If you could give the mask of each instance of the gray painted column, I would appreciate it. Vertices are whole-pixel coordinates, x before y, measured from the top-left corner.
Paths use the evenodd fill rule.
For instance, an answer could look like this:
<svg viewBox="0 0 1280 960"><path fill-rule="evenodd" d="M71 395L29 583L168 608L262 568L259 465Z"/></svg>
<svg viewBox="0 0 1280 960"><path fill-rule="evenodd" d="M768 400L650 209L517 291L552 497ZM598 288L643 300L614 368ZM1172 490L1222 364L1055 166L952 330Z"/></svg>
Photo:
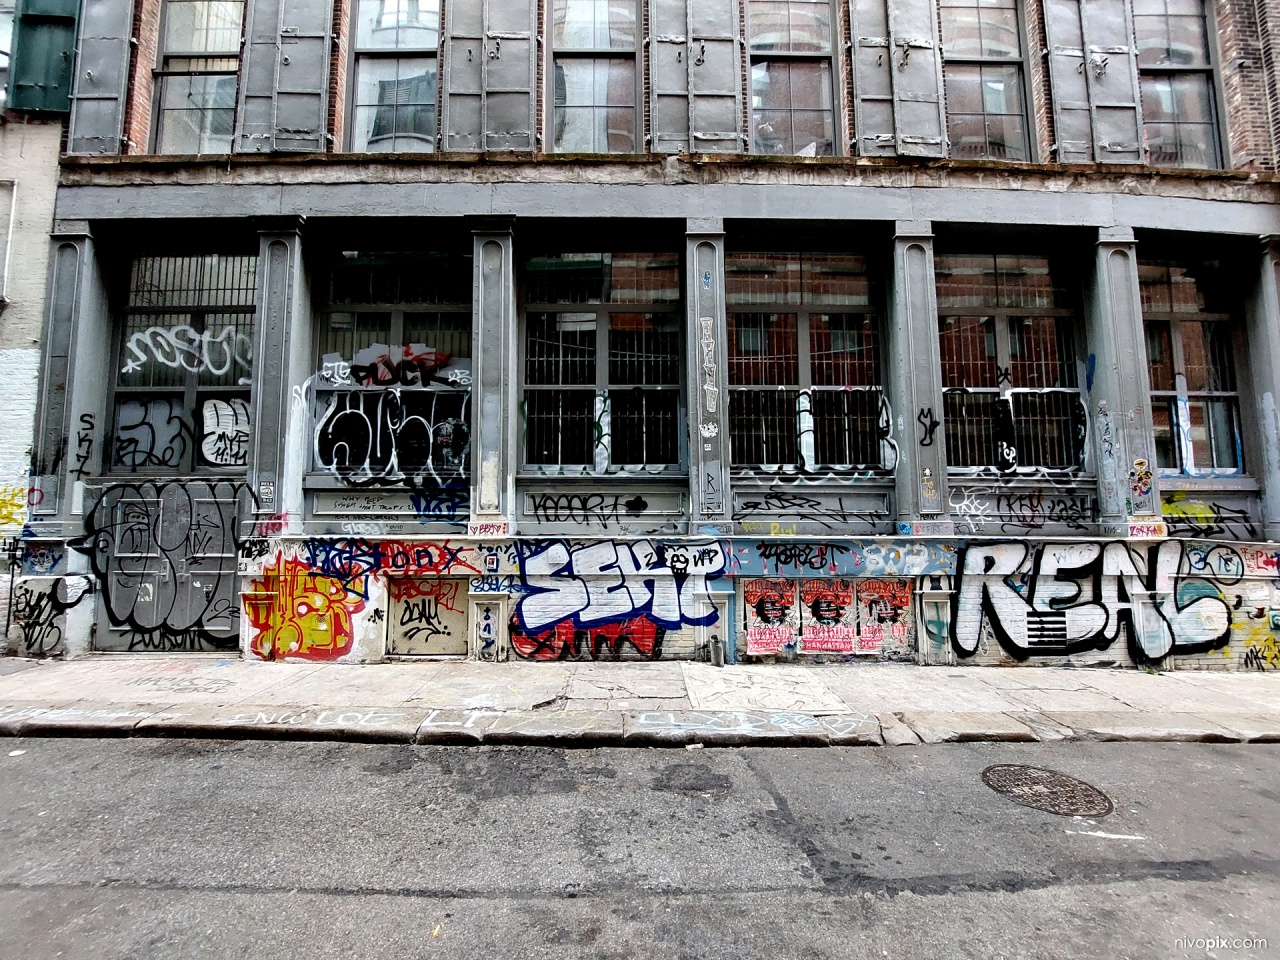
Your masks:
<svg viewBox="0 0 1280 960"><path fill-rule="evenodd" d="M1102 534L1128 535L1127 517L1159 519L1160 507L1145 344L1134 235L1129 227L1099 229L1092 291L1087 306L1087 336L1093 372L1088 397L1093 440L1093 460L1098 475L1099 521Z"/></svg>
<svg viewBox="0 0 1280 960"><path fill-rule="evenodd" d="M899 531L906 533L946 533L936 525L946 518L948 497L939 348L932 231L930 222L896 221L887 342L889 401L892 409L893 436L899 450L896 471L896 494Z"/></svg>
<svg viewBox="0 0 1280 960"><path fill-rule="evenodd" d="M1280 396L1280 238L1264 238L1257 288L1250 301L1247 317L1247 340L1249 348L1249 374L1255 408L1253 413L1256 421L1260 462L1249 466L1260 483L1263 535L1268 540L1280 540L1280 414L1277 410L1277 401Z"/></svg>
<svg viewBox="0 0 1280 960"><path fill-rule="evenodd" d="M111 326L107 297L88 224L81 221L57 221L52 232L36 433L32 467L34 489L29 495L32 532L37 536L72 536L83 533L84 482L101 474L112 425L106 403L113 379Z"/></svg>
<svg viewBox="0 0 1280 960"><path fill-rule="evenodd" d="M254 369L251 402L251 431L254 439L246 479L256 498L256 511L261 518L285 516L286 530L301 522L303 511L303 477L306 470L310 421L310 391L300 389L312 373L309 297L302 265L300 223L295 221L259 231L258 290L254 342ZM300 388L296 403L290 388L296 384Z"/></svg>
<svg viewBox="0 0 1280 960"><path fill-rule="evenodd" d="M727 325L724 294L724 221L717 219L688 219L686 236L688 344L688 393L690 452L690 492L692 525L715 525L716 532L731 533L732 499L729 481L730 457L727 376Z"/></svg>
<svg viewBox="0 0 1280 960"><path fill-rule="evenodd" d="M473 346L472 423L473 472L471 494L471 532L492 536L511 532L511 519L514 513L514 467L520 461L515 375L518 353L516 347L516 311L512 222L509 218L477 223L473 229Z"/></svg>

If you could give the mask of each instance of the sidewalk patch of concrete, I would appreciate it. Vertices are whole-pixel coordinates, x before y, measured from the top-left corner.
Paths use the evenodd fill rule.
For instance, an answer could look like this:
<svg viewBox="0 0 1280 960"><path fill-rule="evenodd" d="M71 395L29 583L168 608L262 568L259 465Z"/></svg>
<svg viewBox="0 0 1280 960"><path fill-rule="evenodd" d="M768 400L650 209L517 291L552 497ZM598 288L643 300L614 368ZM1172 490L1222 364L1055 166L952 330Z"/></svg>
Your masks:
<svg viewBox="0 0 1280 960"><path fill-rule="evenodd" d="M544 744L560 746L592 746L619 742L623 739L624 717L620 713L608 711L560 711L541 713L510 713L497 716L484 732L484 742L496 744Z"/></svg>
<svg viewBox="0 0 1280 960"><path fill-rule="evenodd" d="M902 719L926 744L954 742L994 741L999 742L1034 742L1036 738L1032 731L1024 724L1003 713L945 713L905 712Z"/></svg>
<svg viewBox="0 0 1280 960"><path fill-rule="evenodd" d="M138 724L136 732L141 735L182 737L189 736L224 738L246 737L260 739L346 740L366 742L412 742L423 717L423 710L397 710L378 707L326 707L283 705L246 706L238 705L231 707L189 707L182 716L150 718Z"/></svg>
<svg viewBox="0 0 1280 960"><path fill-rule="evenodd" d="M1060 712L1048 714L1051 719L1073 729L1077 735L1102 741L1178 742L1183 741L1208 742L1237 742L1242 738L1224 727L1188 713L1129 712Z"/></svg>
<svg viewBox="0 0 1280 960"><path fill-rule="evenodd" d="M885 713L878 716L883 743L887 746L902 746L915 745L921 742L917 734L897 716L891 713Z"/></svg>
<svg viewBox="0 0 1280 960"><path fill-rule="evenodd" d="M695 710L724 711L791 711L813 714L828 713L837 714L846 713L850 707L823 683L818 673L807 667L793 668L770 666L741 666L730 669L713 667L702 664L687 662L682 664L690 701Z"/></svg>

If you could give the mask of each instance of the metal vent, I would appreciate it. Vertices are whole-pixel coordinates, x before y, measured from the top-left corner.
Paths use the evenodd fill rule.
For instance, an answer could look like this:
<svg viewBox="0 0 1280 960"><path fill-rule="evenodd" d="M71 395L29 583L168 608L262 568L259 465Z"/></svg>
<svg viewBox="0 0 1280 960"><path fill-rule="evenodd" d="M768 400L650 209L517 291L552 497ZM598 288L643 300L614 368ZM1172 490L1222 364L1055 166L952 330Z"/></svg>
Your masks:
<svg viewBox="0 0 1280 960"><path fill-rule="evenodd" d="M1091 785L1059 772L1027 765L1001 764L988 767L981 774L983 782L993 790L1020 804L1057 815L1068 816L1103 817L1113 812L1113 803L1107 795Z"/></svg>

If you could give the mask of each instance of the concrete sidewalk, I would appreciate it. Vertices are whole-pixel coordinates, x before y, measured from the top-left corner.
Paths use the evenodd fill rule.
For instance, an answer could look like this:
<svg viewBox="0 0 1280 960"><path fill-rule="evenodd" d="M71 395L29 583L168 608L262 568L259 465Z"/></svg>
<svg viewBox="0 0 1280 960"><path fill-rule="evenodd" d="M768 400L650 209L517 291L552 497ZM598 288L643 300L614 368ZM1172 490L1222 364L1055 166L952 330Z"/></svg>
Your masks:
<svg viewBox="0 0 1280 960"><path fill-rule="evenodd" d="M983 740L1011 741L1094 740L1280 742L1280 675L1182 671L1162 674L1083 668L949 668L891 664L782 665L713 667L702 663L514 663L428 662L361 665L254 662L208 655L104 655L67 662L0 659L0 735L47 735L331 739L427 743L599 745L893 745Z"/></svg>

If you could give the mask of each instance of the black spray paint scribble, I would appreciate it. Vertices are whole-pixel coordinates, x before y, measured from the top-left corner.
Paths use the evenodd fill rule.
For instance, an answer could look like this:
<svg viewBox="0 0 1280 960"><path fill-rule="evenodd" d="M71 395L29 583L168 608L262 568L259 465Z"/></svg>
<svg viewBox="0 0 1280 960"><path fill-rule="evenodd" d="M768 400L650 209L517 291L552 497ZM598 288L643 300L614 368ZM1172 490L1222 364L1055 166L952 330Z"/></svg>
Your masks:
<svg viewBox="0 0 1280 960"><path fill-rule="evenodd" d="M239 619L237 560L240 545L239 518L252 514L252 494L245 483L226 481L147 482L109 485L86 518L86 536L73 546L88 555L98 580L108 618L114 626L128 628L128 649L233 649L238 645ZM100 639L100 647L111 644Z"/></svg>

